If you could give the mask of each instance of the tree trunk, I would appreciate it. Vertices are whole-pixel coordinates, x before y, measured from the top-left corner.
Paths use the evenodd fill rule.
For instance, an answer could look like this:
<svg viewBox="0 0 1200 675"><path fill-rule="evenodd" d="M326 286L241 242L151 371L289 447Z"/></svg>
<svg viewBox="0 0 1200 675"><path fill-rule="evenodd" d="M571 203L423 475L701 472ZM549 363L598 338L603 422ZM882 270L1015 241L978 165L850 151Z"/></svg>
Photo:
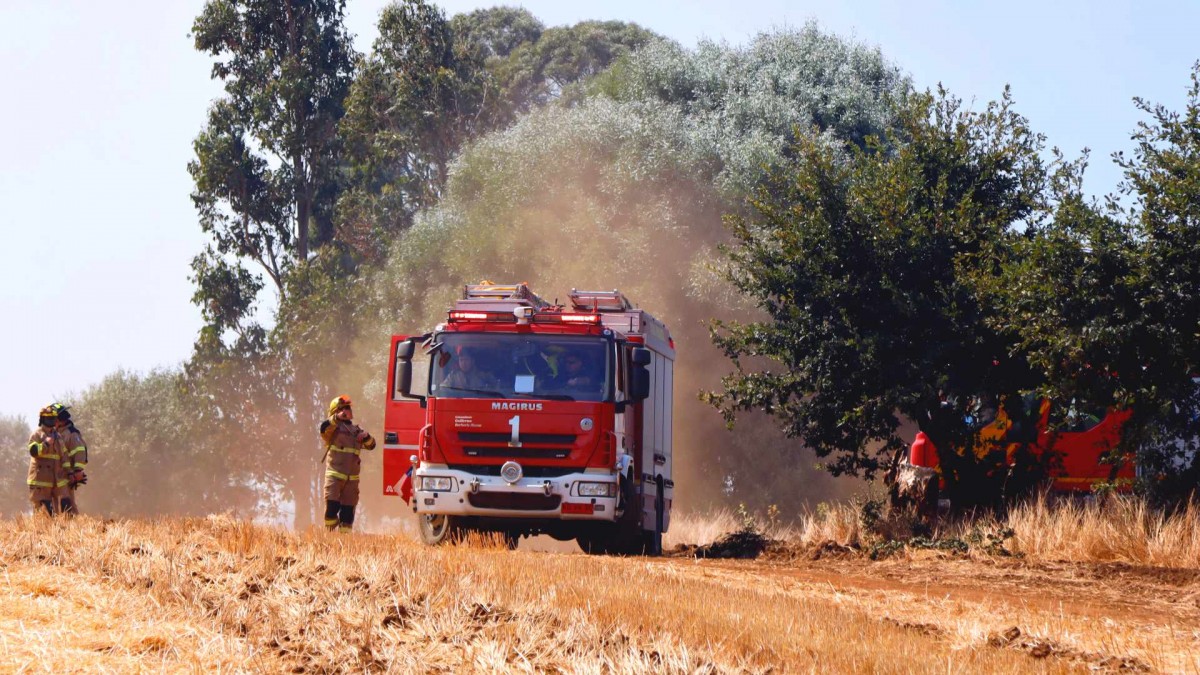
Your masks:
<svg viewBox="0 0 1200 675"><path fill-rule="evenodd" d="M309 221L311 205L308 186L298 181L296 188L297 230L297 241L296 258L298 265L302 265L308 260L308 249ZM298 157L294 161L294 170L299 171L303 169L303 165Z"/></svg>
<svg viewBox="0 0 1200 675"><path fill-rule="evenodd" d="M307 527L314 522L314 506L318 501L316 477L324 475L323 464L317 460L321 458L324 449L317 436L317 426L323 416L323 406L314 398L314 378L309 364L295 361L292 396L295 409L295 424L297 432L293 446L298 458L297 465L293 473L294 479L292 489L296 504L295 528L299 530Z"/></svg>
<svg viewBox="0 0 1200 675"><path fill-rule="evenodd" d="M296 531L302 531L310 527L314 523L313 475L316 464L304 456L301 460L297 461L292 472L289 486L295 502L295 511L293 526Z"/></svg>

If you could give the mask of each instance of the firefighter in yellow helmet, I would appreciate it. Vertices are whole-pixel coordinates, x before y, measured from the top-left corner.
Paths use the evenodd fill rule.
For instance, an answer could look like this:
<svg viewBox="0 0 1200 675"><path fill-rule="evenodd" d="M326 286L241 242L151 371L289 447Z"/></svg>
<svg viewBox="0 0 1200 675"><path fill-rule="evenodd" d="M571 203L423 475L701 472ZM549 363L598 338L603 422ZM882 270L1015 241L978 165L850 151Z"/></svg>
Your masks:
<svg viewBox="0 0 1200 675"><path fill-rule="evenodd" d="M361 450L374 450L376 443L371 435L352 422L351 400L346 396L339 396L331 401L328 410L329 418L320 425L320 435L326 446L326 468L325 491L326 508L324 521L327 528L347 532L352 529L355 509L359 499L359 483L361 464Z"/></svg>
<svg viewBox="0 0 1200 675"><path fill-rule="evenodd" d="M87 483L86 469L88 458L87 448L82 436L72 421L69 409L64 405L56 403L49 407L56 411L57 424L56 431L62 443L65 461L64 465L67 473L70 505L69 511L60 504L61 511L77 516L80 512L77 496L77 488Z"/></svg>
<svg viewBox="0 0 1200 675"><path fill-rule="evenodd" d="M56 430L57 422L57 411L48 405L39 412L38 428L31 435L28 448L31 457L27 483L30 489L30 497L35 509L44 508L49 515L54 515L59 508L65 513L70 513L73 506L70 500L69 481L66 469L67 459L63 450L64 446Z"/></svg>

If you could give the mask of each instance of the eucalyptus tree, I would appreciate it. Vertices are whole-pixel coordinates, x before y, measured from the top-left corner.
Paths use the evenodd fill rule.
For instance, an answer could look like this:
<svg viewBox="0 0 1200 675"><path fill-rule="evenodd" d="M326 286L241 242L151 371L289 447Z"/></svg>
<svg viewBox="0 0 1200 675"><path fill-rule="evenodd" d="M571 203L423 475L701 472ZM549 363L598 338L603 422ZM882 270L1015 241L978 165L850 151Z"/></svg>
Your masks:
<svg viewBox="0 0 1200 675"><path fill-rule="evenodd" d="M227 254L257 263L281 293L288 270L308 259L315 231L318 243L330 234L339 157L337 129L353 73L355 56L343 24L344 0L209 0L191 28L196 49L214 57L212 77L224 82L225 95L211 106L206 126L194 143L196 158L187 166L196 185L192 196L203 230L212 237L214 247L200 256L195 267L197 276L216 266L200 261Z"/></svg>
<svg viewBox="0 0 1200 675"><path fill-rule="evenodd" d="M331 242L342 152L338 129L357 59L343 24L345 0L208 0L192 26L196 49L213 57L212 77L223 82L225 94L211 106L206 126L193 143L196 155L188 167L195 183L192 199L211 244L193 260L194 302L200 306L206 323L188 366L187 386L199 411L205 411L214 428L233 425L249 430L273 429L252 455L261 467L283 467L286 480L264 468L263 486L289 485L295 501L298 526L308 523L314 470L305 462L284 462L284 458L313 443L304 443L305 433L320 390L304 363L294 358L294 344L269 336L252 314L263 280L245 268L247 261L257 265L268 279L282 306L304 298L288 298L299 287L291 277L307 268L313 250ZM278 414L294 424L267 424ZM266 398L269 408L253 405L253 400Z"/></svg>

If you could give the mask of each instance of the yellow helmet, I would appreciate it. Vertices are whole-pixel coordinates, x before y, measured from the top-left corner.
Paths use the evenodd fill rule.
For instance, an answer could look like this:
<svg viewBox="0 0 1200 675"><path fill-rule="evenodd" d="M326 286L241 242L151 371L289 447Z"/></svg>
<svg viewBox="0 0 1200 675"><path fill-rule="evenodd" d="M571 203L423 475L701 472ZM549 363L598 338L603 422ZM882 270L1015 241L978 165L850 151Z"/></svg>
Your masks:
<svg viewBox="0 0 1200 675"><path fill-rule="evenodd" d="M332 416L342 409L351 407L352 405L350 398L344 394L333 399L329 404L328 411L329 416Z"/></svg>
<svg viewBox="0 0 1200 675"><path fill-rule="evenodd" d="M58 417L58 409L53 405L42 408L39 412L39 426L53 426L56 424Z"/></svg>

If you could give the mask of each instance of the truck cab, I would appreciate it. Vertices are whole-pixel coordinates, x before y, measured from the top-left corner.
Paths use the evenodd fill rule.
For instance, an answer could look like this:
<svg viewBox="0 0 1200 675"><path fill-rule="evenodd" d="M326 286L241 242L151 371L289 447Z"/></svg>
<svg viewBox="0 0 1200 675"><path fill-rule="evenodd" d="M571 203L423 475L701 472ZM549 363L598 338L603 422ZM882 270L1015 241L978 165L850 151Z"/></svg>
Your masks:
<svg viewBox="0 0 1200 675"><path fill-rule="evenodd" d="M631 554L660 552L662 534L667 530L674 486L671 476L671 421L674 345L664 325L616 291L571 291L568 305L548 304L523 284L499 285L468 285L444 322L421 336L396 335L392 337L384 451L384 494L399 495L407 473L412 483L412 507L425 543L442 544L470 531L498 532L513 546L520 537L547 534L561 540L576 539L586 551Z"/></svg>

